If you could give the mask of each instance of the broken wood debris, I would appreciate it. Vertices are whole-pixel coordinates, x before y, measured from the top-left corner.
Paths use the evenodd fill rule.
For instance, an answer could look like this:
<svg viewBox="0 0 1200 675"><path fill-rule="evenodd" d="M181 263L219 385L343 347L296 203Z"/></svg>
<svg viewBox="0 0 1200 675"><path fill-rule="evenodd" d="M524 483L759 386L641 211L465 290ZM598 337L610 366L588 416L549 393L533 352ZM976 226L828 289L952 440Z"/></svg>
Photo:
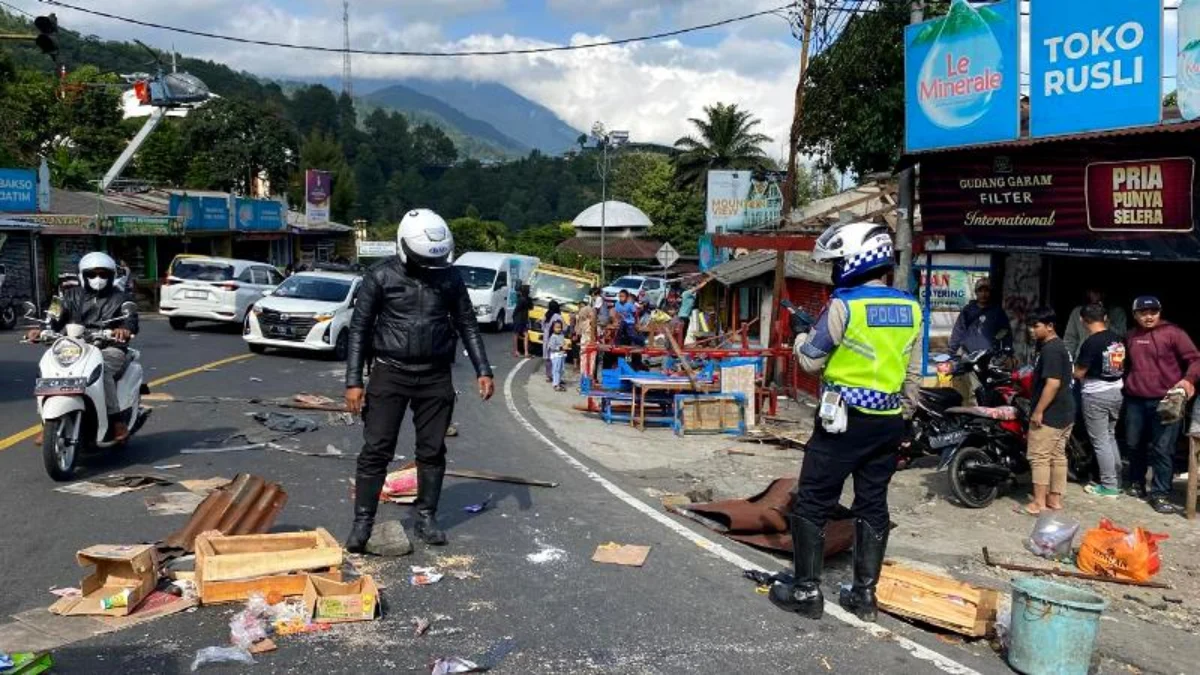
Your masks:
<svg viewBox="0 0 1200 675"><path fill-rule="evenodd" d="M1092 581L1150 588L1171 589L1170 585L1161 582L1139 581L1090 574L1060 569L999 562L991 560L987 546L982 548L983 559L986 565L1012 571L1024 572L1034 574L1041 574Z"/></svg>
<svg viewBox="0 0 1200 675"><path fill-rule="evenodd" d="M876 592L878 607L886 612L932 625L971 637L983 637L994 634L994 630L1000 593L996 590L979 588L952 578L910 568L887 560L882 570Z"/></svg>

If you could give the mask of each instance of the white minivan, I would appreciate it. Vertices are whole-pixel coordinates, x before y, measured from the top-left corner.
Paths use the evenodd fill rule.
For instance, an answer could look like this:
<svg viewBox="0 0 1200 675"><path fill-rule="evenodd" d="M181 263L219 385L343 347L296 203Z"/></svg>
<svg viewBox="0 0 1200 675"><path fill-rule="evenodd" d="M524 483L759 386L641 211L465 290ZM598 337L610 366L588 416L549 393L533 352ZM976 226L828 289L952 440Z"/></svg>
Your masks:
<svg viewBox="0 0 1200 675"><path fill-rule="evenodd" d="M274 290L283 280L282 274L270 264L243 260L203 256L178 257L173 263L169 275L163 285L159 305L159 313L167 317L173 329L184 330L190 320L204 320L240 324L244 324L249 308L267 292Z"/></svg>
<svg viewBox="0 0 1200 675"><path fill-rule="evenodd" d="M516 305L517 291L521 285L527 282L539 259L535 257L514 254L486 252L467 252L454 261L464 280L479 323L490 329L501 330L510 322Z"/></svg>

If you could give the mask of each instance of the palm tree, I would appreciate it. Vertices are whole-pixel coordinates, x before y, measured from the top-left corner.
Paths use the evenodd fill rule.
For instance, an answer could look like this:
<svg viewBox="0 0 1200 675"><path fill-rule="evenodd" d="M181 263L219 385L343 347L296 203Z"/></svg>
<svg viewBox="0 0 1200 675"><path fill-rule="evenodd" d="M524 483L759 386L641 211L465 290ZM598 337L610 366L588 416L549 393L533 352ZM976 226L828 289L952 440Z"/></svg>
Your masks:
<svg viewBox="0 0 1200 675"><path fill-rule="evenodd" d="M696 127L699 137L695 135L684 136L675 142L675 147L682 152L675 157L677 183L700 190L703 186L707 171L725 169L762 169L770 167L770 160L760 146L773 140L769 137L753 131L761 122L748 111L738 109L736 104L726 104L718 102L715 106L705 106L704 111L707 119L689 118L690 122Z"/></svg>

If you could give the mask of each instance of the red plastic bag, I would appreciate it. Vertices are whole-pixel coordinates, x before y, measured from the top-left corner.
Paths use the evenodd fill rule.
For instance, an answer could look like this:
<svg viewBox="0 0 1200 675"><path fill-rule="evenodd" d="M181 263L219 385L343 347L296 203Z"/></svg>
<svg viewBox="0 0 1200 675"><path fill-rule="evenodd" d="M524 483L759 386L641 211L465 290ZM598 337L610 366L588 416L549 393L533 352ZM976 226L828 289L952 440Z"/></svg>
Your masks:
<svg viewBox="0 0 1200 675"><path fill-rule="evenodd" d="M1088 530L1084 535L1077 558L1077 566L1085 573L1138 581L1148 581L1159 572L1161 565L1158 548L1158 542L1168 539L1168 535L1152 533L1142 528L1135 528L1132 532L1117 526L1105 517L1100 522L1099 527Z"/></svg>

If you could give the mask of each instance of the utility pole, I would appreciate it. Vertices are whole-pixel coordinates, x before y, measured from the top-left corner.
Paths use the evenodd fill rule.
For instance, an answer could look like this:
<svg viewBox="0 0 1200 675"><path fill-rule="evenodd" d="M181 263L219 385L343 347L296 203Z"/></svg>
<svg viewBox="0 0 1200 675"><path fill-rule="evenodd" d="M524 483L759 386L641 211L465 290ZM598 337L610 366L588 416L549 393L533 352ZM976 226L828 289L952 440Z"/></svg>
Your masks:
<svg viewBox="0 0 1200 675"><path fill-rule="evenodd" d="M898 255L898 266L894 275L893 286L899 290L908 291L911 287L911 279L913 263L913 236L916 202L916 192L917 174L915 169L910 167L901 171L899 178L899 217L896 228L896 248ZM911 0L910 11L910 24L921 23L924 19L924 0Z"/></svg>
<svg viewBox="0 0 1200 675"><path fill-rule="evenodd" d="M343 0L343 33L344 43L343 62L342 85L342 93L349 97L353 97L352 86L351 57L350 48L349 13L349 0Z"/></svg>
<svg viewBox="0 0 1200 675"><path fill-rule="evenodd" d="M794 115L790 131L787 173L784 185L780 228L787 223L793 207L797 172L797 156L800 139L804 100L804 87L808 65L816 0L800 0L804 3L803 14L803 28L799 72L795 94ZM786 251L778 250L776 257L775 272L770 319L772 328L779 313L778 307L781 300L786 279Z"/></svg>

